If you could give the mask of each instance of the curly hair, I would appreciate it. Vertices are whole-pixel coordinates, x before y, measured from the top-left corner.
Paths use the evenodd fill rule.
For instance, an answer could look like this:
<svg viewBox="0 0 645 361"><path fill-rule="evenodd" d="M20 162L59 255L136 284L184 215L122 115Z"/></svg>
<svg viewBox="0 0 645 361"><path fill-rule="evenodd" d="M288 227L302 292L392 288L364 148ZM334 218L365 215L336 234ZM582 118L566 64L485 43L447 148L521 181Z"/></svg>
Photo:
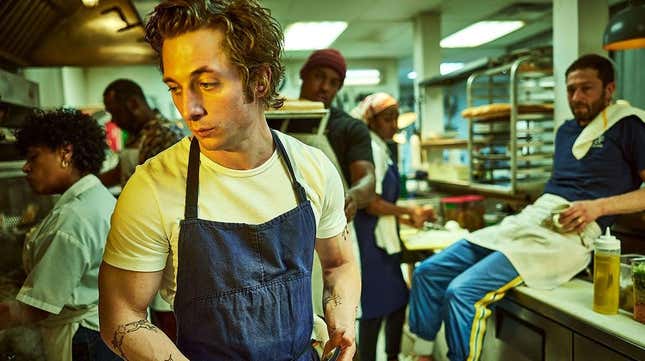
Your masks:
<svg viewBox="0 0 645 361"><path fill-rule="evenodd" d="M269 67L271 74L267 95L261 99L266 107L280 108L285 100L278 96L277 88L284 75L284 66L280 63L283 47L283 36L280 26L272 16L270 10L261 6L256 0L165 0L152 10L145 29L145 39L160 56L164 39L205 28L222 29L225 34L224 50L232 62L238 69L242 79L246 101L253 102L253 88L258 80L260 67Z"/></svg>
<svg viewBox="0 0 645 361"><path fill-rule="evenodd" d="M92 117L75 109L65 109L61 108L53 111L45 111L37 110L25 119L24 125L16 131L16 145L22 154L26 154L29 147L38 146L44 146L52 150L71 144L73 148L72 164L80 173L87 173L98 174L105 158L105 153L107 146L104 129Z"/></svg>

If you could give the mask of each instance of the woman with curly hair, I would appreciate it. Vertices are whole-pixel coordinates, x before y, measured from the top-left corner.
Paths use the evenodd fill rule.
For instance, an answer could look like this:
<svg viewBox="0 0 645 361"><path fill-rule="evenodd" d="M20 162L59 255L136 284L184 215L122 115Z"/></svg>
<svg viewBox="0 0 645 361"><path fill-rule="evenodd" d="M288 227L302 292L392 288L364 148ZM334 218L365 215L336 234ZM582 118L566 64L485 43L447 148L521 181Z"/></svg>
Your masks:
<svg viewBox="0 0 645 361"><path fill-rule="evenodd" d="M119 359L103 344L98 332L98 273L115 203L115 199L96 177L100 170L105 154L106 143L103 129L89 116L73 109L61 109L50 112L37 111L28 118L16 134L18 149L27 157L23 168L28 182L35 193L48 195L61 194L52 210L27 238L23 253L23 263L27 276L15 301L0 304L0 329L29 324L38 325L43 337L43 344L48 361L106 360Z"/></svg>

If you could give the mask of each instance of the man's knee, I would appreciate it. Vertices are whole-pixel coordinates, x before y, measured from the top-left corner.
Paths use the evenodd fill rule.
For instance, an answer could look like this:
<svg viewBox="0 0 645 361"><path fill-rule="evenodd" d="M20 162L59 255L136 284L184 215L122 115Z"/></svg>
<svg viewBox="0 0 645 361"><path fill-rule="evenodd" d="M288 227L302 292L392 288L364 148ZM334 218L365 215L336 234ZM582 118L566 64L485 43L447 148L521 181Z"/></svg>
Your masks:
<svg viewBox="0 0 645 361"><path fill-rule="evenodd" d="M421 283L424 284L432 281L433 274L436 274L436 270L435 266L431 260L432 259L427 259L416 267L413 273L412 283L417 285Z"/></svg>
<svg viewBox="0 0 645 361"><path fill-rule="evenodd" d="M468 287L468 285L458 279L456 279L450 282L446 290L445 295L445 302L449 304L457 302L463 303L467 298L468 292L472 292L472 287Z"/></svg>
<svg viewBox="0 0 645 361"><path fill-rule="evenodd" d="M436 255L427 258L416 266L413 275L416 276L425 277L432 274L436 273L439 268L437 262L438 258Z"/></svg>

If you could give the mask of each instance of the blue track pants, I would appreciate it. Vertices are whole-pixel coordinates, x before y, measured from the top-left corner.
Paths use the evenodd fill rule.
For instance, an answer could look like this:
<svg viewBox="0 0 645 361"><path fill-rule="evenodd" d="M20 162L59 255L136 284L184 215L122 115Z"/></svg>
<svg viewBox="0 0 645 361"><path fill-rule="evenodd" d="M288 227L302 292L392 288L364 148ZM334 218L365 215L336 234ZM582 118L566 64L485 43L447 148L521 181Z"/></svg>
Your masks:
<svg viewBox="0 0 645 361"><path fill-rule="evenodd" d="M410 296L409 326L412 332L427 340L434 340L442 322L445 322L446 340L449 348L448 357L451 361L475 361L479 358L486 328L486 321L491 312L488 306L504 297L506 291L521 284L522 280L510 262L502 253L485 248L461 239L443 251L426 259L414 271Z"/></svg>

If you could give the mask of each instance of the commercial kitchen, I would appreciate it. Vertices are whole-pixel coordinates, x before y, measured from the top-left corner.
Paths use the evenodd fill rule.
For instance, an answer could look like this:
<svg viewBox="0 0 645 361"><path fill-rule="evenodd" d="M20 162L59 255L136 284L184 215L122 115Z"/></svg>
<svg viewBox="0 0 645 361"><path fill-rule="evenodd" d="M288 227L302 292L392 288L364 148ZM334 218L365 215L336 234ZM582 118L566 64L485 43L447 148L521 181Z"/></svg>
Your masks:
<svg viewBox="0 0 645 361"><path fill-rule="evenodd" d="M0 5L0 360L192 359L197 360L302 360L309 359L430 361L645 360L645 60L645 0L396 0L185 0L1 0ZM272 150L253 167L226 152L248 146L260 155L265 139ZM258 134L241 115L258 108L259 126L267 137L249 142L234 134ZM204 57L213 56L217 71L204 67L181 73ZM150 349L135 346L134 332L150 332ZM206 127L220 115L229 135ZM251 185L244 179L266 171L265 179ZM195 237L210 251L184 246ZM285 174L267 179L273 163ZM232 180L207 184L218 173ZM279 56L266 50L280 42ZM230 88L225 70L235 69ZM210 141L227 138L226 149ZM83 201L82 211L64 211ZM191 253L191 261L182 261L178 254ZM173 156L187 154L174 167Z"/></svg>

